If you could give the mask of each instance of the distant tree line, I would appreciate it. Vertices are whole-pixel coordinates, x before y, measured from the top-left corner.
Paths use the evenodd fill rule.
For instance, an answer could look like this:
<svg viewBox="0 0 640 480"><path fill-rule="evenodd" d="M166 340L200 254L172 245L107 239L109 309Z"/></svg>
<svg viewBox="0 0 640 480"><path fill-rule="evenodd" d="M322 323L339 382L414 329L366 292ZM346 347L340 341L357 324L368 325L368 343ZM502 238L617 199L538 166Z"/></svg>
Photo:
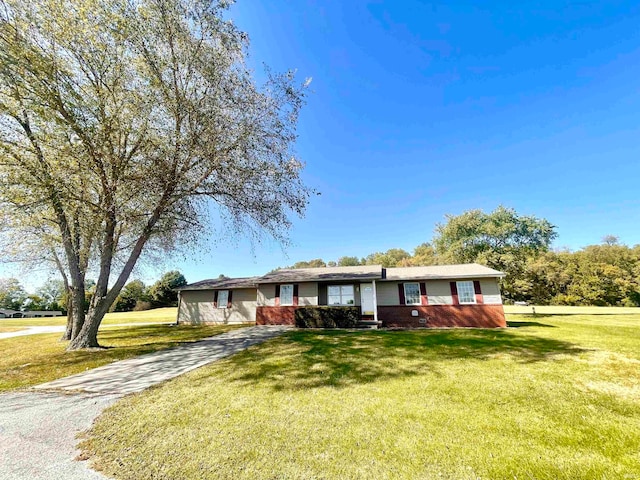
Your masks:
<svg viewBox="0 0 640 480"><path fill-rule="evenodd" d="M162 275L160 279L150 286L146 286L141 280L134 280L125 285L110 310L115 311L137 311L177 305L177 293L174 289L187 284L184 275L178 271L169 271ZM13 278L0 279L0 308L21 311L61 311L66 315L68 302L68 293L62 280L48 280L32 294L28 293L17 279ZM96 281L86 280L85 303L87 309L95 292Z"/></svg>
<svg viewBox="0 0 640 480"><path fill-rule="evenodd" d="M412 253L400 248L393 248L383 252L374 252L365 257L343 256L334 261L319 259L297 262L289 268L373 265L388 267L421 266L458 263L478 263L507 273L501 284L505 302L524 301L541 305L640 306L640 244L632 247L621 244L616 236L610 235L604 237L601 244L587 246L579 250L551 249L551 244L557 236L556 229L549 221L533 216L519 215L515 210L501 206L488 214L480 210L471 210L456 216L448 215L445 222L437 225L432 241L418 245Z"/></svg>

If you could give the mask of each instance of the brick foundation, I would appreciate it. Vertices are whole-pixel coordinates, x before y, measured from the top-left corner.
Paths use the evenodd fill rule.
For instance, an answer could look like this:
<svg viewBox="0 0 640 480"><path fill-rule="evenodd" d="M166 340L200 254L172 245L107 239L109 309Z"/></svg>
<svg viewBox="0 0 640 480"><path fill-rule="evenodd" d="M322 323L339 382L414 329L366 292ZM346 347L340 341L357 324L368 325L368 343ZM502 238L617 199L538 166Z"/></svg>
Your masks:
<svg viewBox="0 0 640 480"><path fill-rule="evenodd" d="M294 318L295 310L299 307L295 306L280 306L276 307L262 306L258 306L256 310L256 325L295 325L295 316Z"/></svg>
<svg viewBox="0 0 640 480"><path fill-rule="evenodd" d="M417 328L434 327L466 327L487 328L506 327L506 321L502 305L430 305L426 306L378 306L378 318L382 323L383 327ZM412 309L418 311L418 317L411 316ZM421 324L420 319L427 320Z"/></svg>
<svg viewBox="0 0 640 480"><path fill-rule="evenodd" d="M382 322L382 327L397 328L460 327L493 328L507 326L502 305L428 305L426 306L378 306L378 320ZM276 307L258 306L256 310L256 325L295 325L295 311L298 306L284 306ZM412 309L418 311L418 317L411 316ZM420 319L426 319L424 323L420 323Z"/></svg>

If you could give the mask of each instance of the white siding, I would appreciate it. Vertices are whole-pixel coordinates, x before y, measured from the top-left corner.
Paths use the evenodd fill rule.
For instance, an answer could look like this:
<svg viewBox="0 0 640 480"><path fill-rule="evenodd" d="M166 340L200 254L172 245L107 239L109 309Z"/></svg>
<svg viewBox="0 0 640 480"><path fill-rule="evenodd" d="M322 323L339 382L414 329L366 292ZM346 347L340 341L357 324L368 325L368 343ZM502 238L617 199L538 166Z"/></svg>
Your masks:
<svg viewBox="0 0 640 480"><path fill-rule="evenodd" d="M298 305L318 305L318 287L317 282L298 283ZM276 284L264 284L259 286L257 292L257 306L275 306L275 300Z"/></svg>
<svg viewBox="0 0 640 480"><path fill-rule="evenodd" d="M426 288L428 299L428 305L449 305L453 304L453 299L451 293L450 280L439 280L437 281L430 281L426 282Z"/></svg>
<svg viewBox="0 0 640 480"><path fill-rule="evenodd" d="M418 279L405 282L376 282L378 305L384 306L396 306L400 304L398 285L402 283L421 283ZM425 281L428 298L429 305L448 304L454 303L451 296L449 281Z"/></svg>
<svg viewBox="0 0 640 480"><path fill-rule="evenodd" d="M182 323L198 324L205 323L217 323L221 324L255 322L256 316L256 289L251 288L249 289L234 289L232 295L232 302L231 308L224 309L214 308L214 290L181 291L181 298L178 321Z"/></svg>
<svg viewBox="0 0 640 480"><path fill-rule="evenodd" d="M318 286L317 282L308 282L304 283L298 283L299 304L300 306L309 305L318 305Z"/></svg>
<svg viewBox="0 0 640 480"><path fill-rule="evenodd" d="M453 299L451 293L450 280L434 280L430 281L425 281L429 305L449 305L453 304ZM385 306L391 306L400 305L399 301L398 284L406 282L376 282L378 305ZM480 280L484 304L502 304L501 296L497 280L494 278L490 278ZM406 281L409 282L421 282L418 280Z"/></svg>
<svg viewBox="0 0 640 480"><path fill-rule="evenodd" d="M275 306L275 285L271 284L267 284L263 285L259 285L257 292L257 306Z"/></svg>
<svg viewBox="0 0 640 480"><path fill-rule="evenodd" d="M501 294L498 283L496 279L482 279L481 282L481 291L483 295L483 302L486 304L502 304Z"/></svg>
<svg viewBox="0 0 640 480"><path fill-rule="evenodd" d="M399 305L398 282L376 282L376 291L377 301L378 305L385 306L395 306Z"/></svg>

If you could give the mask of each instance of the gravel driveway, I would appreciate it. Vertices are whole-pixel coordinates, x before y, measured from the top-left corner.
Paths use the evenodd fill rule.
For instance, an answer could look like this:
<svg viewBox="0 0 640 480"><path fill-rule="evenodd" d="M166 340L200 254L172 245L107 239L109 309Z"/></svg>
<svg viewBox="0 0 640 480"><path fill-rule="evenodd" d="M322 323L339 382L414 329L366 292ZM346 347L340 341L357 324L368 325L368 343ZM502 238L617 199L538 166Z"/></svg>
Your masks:
<svg viewBox="0 0 640 480"><path fill-rule="evenodd" d="M74 460L78 453L76 434L89 428L94 419L107 407L126 394L141 391L151 386L285 333L289 327L271 327L255 326L235 330L196 342L184 344L174 348L114 363L79 374L36 386L33 390L0 394L0 480L21 480L52 479L61 480L104 479L102 475L88 468L87 463Z"/></svg>

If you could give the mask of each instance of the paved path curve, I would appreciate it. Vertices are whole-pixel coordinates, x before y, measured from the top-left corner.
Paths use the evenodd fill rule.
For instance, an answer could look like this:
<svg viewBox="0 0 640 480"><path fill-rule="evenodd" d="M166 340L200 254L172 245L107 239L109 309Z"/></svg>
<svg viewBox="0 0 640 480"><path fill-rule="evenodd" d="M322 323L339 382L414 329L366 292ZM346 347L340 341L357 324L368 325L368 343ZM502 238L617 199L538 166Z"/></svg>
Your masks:
<svg viewBox="0 0 640 480"><path fill-rule="evenodd" d="M0 333L0 339L10 338L14 337L37 334L50 333L63 333L67 326L25 326L23 330ZM115 327L142 326L149 325L162 325L173 324L176 322L143 322L141 323L131 323L113 324L101 325L100 329ZM15 328L21 328L20 326Z"/></svg>
<svg viewBox="0 0 640 480"><path fill-rule="evenodd" d="M274 327L254 326L236 330L195 342L181 345L172 349L114 363L79 374L36 386L33 391L23 391L0 395L0 480L42 479L79 480L106 479L102 475L88 468L87 463L73 460L78 455L76 434L89 428L94 419L107 407L126 394L141 391L149 387L282 334L288 327Z"/></svg>

